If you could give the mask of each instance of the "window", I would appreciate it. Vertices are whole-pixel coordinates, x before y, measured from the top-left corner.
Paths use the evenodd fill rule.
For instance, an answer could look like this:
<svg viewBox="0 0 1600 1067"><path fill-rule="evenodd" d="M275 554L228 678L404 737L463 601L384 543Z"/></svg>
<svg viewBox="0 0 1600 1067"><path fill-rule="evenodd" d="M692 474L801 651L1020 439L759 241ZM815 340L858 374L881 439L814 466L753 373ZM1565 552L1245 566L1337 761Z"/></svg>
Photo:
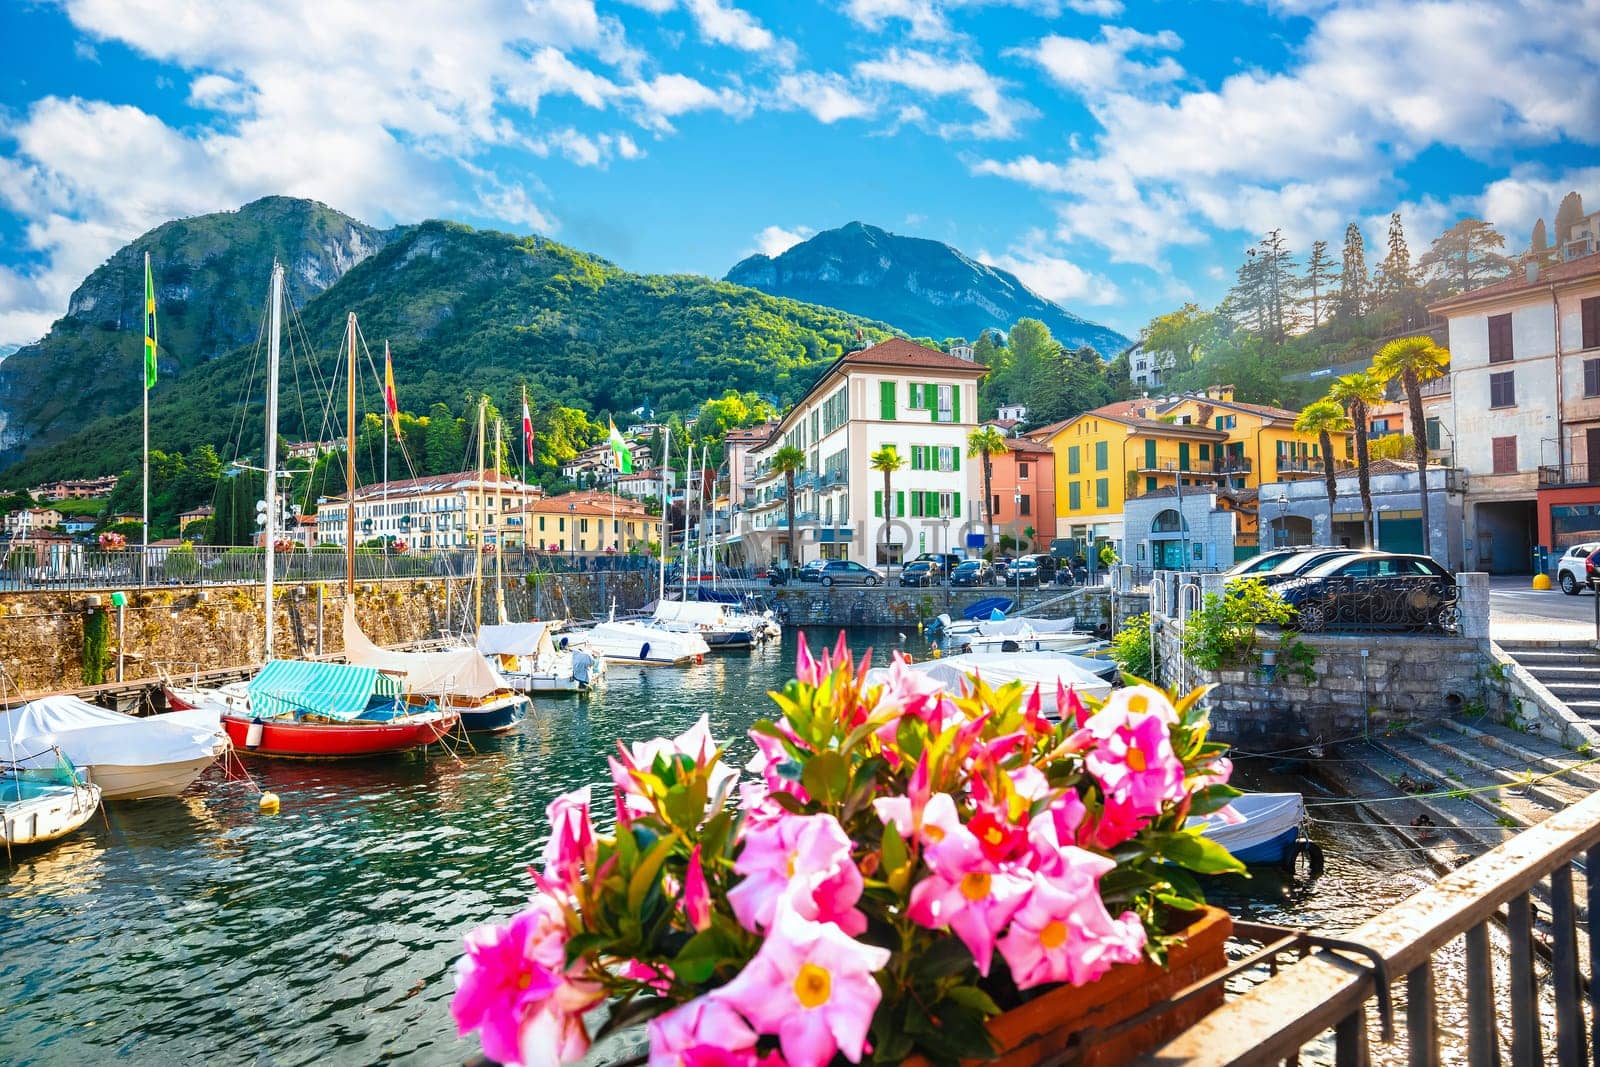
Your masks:
<svg viewBox="0 0 1600 1067"><path fill-rule="evenodd" d="M1441 449L1441 423L1438 417L1428 417L1425 421L1425 432L1427 445L1430 450L1436 451Z"/></svg>
<svg viewBox="0 0 1600 1067"><path fill-rule="evenodd" d="M1203 462L1210 460L1210 446L1204 442L1198 445L1199 455L1199 459Z"/></svg>
<svg viewBox="0 0 1600 1067"><path fill-rule="evenodd" d="M1488 341L1489 363L1497 363L1513 360L1512 315L1508 313L1501 315L1489 316L1487 320L1488 328Z"/></svg>
<svg viewBox="0 0 1600 1067"><path fill-rule="evenodd" d="M1155 491L1157 487L1157 478L1153 476L1150 476L1145 479L1145 489L1147 493Z"/></svg>
<svg viewBox="0 0 1600 1067"><path fill-rule="evenodd" d="M947 422L957 421L955 393L955 387L947 385L938 385L937 390L938 409L934 421Z"/></svg>
<svg viewBox="0 0 1600 1067"><path fill-rule="evenodd" d="M1000 496L994 495L991 501L990 516L994 515L998 513L1000 506Z"/></svg>
<svg viewBox="0 0 1600 1067"><path fill-rule="evenodd" d="M1583 364L1584 374L1584 397L1590 397L1600 396L1600 358L1586 359Z"/></svg>
<svg viewBox="0 0 1600 1067"><path fill-rule="evenodd" d="M1108 457L1108 442L1103 441L1095 442L1095 469L1098 471L1104 471L1108 469L1109 462Z"/></svg>
<svg viewBox="0 0 1600 1067"><path fill-rule="evenodd" d="M1019 462L1018 467L1018 476L1019 480L1029 480L1030 476L1029 464L1025 462Z"/></svg>
<svg viewBox="0 0 1600 1067"><path fill-rule="evenodd" d="M1020 501L1019 514L1025 516L1031 514L1031 497L1027 494L1021 494Z"/></svg>
<svg viewBox="0 0 1600 1067"><path fill-rule="evenodd" d="M1215 417L1215 429L1219 430L1230 430L1236 428L1236 416L1231 415Z"/></svg>
<svg viewBox="0 0 1600 1067"><path fill-rule="evenodd" d="M1509 372L1490 374L1490 408L1499 408L1515 406L1514 372Z"/></svg>
<svg viewBox="0 0 1600 1067"><path fill-rule="evenodd" d="M1517 440L1515 436L1492 438L1493 474L1513 474L1517 472Z"/></svg>
<svg viewBox="0 0 1600 1067"><path fill-rule="evenodd" d="M1109 507L1109 480L1105 478L1096 479L1095 485L1096 499L1096 507L1103 509Z"/></svg>
<svg viewBox="0 0 1600 1067"><path fill-rule="evenodd" d="M1074 445L1068 448L1067 453L1068 474L1076 474L1080 473L1080 453L1079 446Z"/></svg>
<svg viewBox="0 0 1600 1067"><path fill-rule="evenodd" d="M1584 349L1600 348L1600 297L1590 297L1582 300L1580 304L1581 314L1581 341Z"/></svg>
<svg viewBox="0 0 1600 1067"><path fill-rule="evenodd" d="M1081 492L1079 483L1073 482L1068 485L1069 507L1069 511L1077 511L1081 509Z"/></svg>
<svg viewBox="0 0 1600 1067"><path fill-rule="evenodd" d="M908 407L915 409L925 408L927 406L923 402L923 386L921 383L913 382L908 384Z"/></svg>
<svg viewBox="0 0 1600 1067"><path fill-rule="evenodd" d="M896 417L895 388L895 383L891 381L881 381L880 386L880 418L884 421L894 421Z"/></svg>

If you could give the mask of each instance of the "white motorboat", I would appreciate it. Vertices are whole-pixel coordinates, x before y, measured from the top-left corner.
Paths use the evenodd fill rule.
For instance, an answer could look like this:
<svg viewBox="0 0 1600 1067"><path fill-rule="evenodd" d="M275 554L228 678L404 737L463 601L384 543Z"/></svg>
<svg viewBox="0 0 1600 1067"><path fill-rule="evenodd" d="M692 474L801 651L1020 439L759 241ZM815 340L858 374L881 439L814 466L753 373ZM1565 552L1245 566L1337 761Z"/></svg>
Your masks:
<svg viewBox="0 0 1600 1067"><path fill-rule="evenodd" d="M1095 634L1075 630L1075 619L1055 620L1018 618L976 623L971 631L959 630L949 636L947 643L956 649L975 653L1000 652L1071 651L1085 649L1099 643L1101 639Z"/></svg>
<svg viewBox="0 0 1600 1067"><path fill-rule="evenodd" d="M477 650L495 662L502 676L513 688L529 693L565 693L588 692L604 678L605 658L582 647L557 650L552 635L561 624L545 622L494 624L480 627L477 638Z"/></svg>
<svg viewBox="0 0 1600 1067"><path fill-rule="evenodd" d="M1304 817L1304 799L1300 793L1247 793L1232 800L1230 807L1242 821L1230 823L1216 813L1190 818L1188 826L1203 825L1208 836L1246 864L1284 864L1300 840L1300 830Z"/></svg>
<svg viewBox="0 0 1600 1067"><path fill-rule="evenodd" d="M558 649L584 648L603 657L609 665L673 666L701 662L709 652L709 646L698 634L667 631L645 623L630 621L606 621L587 629L563 632L555 640Z"/></svg>
<svg viewBox="0 0 1600 1067"><path fill-rule="evenodd" d="M39 760L49 759L49 764L27 768L10 768L0 772L0 837L9 852L14 847L46 843L66 836L85 824L100 806L102 792L100 787L81 781L60 751L53 748L37 754Z"/></svg>
<svg viewBox="0 0 1600 1067"><path fill-rule="evenodd" d="M765 638L765 621L742 612L734 613L727 605L711 602L661 600L656 605L649 623L653 627L675 633L695 633L712 649L749 648Z"/></svg>
<svg viewBox="0 0 1600 1067"><path fill-rule="evenodd" d="M138 718L105 709L66 694L42 698L0 715L0 762L29 768L54 765L53 748L58 748L109 801L179 795L227 750L229 743L217 709L178 711Z"/></svg>
<svg viewBox="0 0 1600 1067"><path fill-rule="evenodd" d="M1074 692L1082 699L1103 699L1111 692L1112 684L1079 663L1079 657L1044 652L1034 653L969 653L910 663L909 668L938 680L952 695L964 695L972 691L975 676L992 689L1014 682L1020 682L1029 689L1038 686L1043 714L1057 717L1062 709L1058 707L1058 692L1063 689ZM868 684L879 684L887 678L889 668L875 668L867 674Z"/></svg>

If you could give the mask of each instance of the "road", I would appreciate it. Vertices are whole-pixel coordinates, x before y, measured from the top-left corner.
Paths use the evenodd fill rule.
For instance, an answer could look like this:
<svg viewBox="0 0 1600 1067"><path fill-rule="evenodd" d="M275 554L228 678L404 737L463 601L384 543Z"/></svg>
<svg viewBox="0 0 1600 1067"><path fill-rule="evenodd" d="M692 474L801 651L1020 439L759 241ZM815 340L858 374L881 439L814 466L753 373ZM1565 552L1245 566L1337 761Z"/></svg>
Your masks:
<svg viewBox="0 0 1600 1067"><path fill-rule="evenodd" d="M1491 577L1491 636L1497 639L1594 640L1596 636L1595 612L1596 607L1594 595L1586 592L1570 598L1556 589L1537 591L1532 589L1530 577Z"/></svg>

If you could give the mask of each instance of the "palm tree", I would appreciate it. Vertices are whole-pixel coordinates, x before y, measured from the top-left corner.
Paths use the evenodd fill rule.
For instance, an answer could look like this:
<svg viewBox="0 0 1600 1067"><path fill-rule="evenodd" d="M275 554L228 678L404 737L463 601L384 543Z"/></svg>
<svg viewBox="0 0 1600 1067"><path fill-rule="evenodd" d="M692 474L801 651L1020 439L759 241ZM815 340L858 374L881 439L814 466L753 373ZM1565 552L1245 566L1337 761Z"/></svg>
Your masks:
<svg viewBox="0 0 1600 1067"><path fill-rule="evenodd" d="M791 571L797 566L795 535L795 483L797 474L806 469L806 458L803 450L788 444L775 451L769 467L785 477L788 559L788 566Z"/></svg>
<svg viewBox="0 0 1600 1067"><path fill-rule="evenodd" d="M1392 340L1380 350L1373 362L1372 374L1386 384L1397 379L1401 382L1408 399L1419 481L1419 492L1421 503L1422 541L1424 554L1432 556L1427 475L1428 449L1425 417L1420 389L1423 383L1443 376L1448 370L1450 353L1425 335Z"/></svg>
<svg viewBox="0 0 1600 1067"><path fill-rule="evenodd" d="M1328 544L1333 544L1333 531L1337 492L1337 484L1331 434L1348 432L1352 422L1340 406L1331 400L1323 399L1309 405L1301 411L1294 425L1295 431L1303 433L1314 433L1318 435L1322 452L1329 510Z"/></svg>
<svg viewBox="0 0 1600 1067"><path fill-rule="evenodd" d="M889 542L890 530L894 516L893 497L891 490L891 477L893 473L904 468L905 462L898 454L893 445L885 445L870 456L870 468L883 473L884 560L886 567L890 556Z"/></svg>
<svg viewBox="0 0 1600 1067"><path fill-rule="evenodd" d="M984 507L987 518L988 533L992 541L995 526L992 490L992 457L1005 453L1008 448L1006 439L992 426L982 426L969 433L967 441L967 457L980 458L982 462L984 493Z"/></svg>
<svg viewBox="0 0 1600 1067"><path fill-rule="evenodd" d="M1373 547L1374 537L1370 474L1370 458L1368 444L1368 417L1371 408L1384 400L1385 384L1370 372L1355 372L1337 379L1330 388L1327 399L1340 405L1349 415L1354 424L1355 442L1358 482L1364 517L1364 542L1367 547Z"/></svg>

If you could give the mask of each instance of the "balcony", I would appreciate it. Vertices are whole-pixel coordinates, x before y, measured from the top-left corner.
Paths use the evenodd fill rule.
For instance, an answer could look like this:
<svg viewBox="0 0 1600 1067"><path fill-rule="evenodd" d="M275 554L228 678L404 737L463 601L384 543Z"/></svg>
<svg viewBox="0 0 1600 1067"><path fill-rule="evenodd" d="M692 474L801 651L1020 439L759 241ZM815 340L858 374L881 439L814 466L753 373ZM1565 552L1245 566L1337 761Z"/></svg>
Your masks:
<svg viewBox="0 0 1600 1067"><path fill-rule="evenodd" d="M1146 460L1140 460L1135 469L1139 474L1180 474L1192 476L1209 476L1220 473L1213 462L1205 461L1182 464L1174 460L1159 460L1153 465Z"/></svg>
<svg viewBox="0 0 1600 1067"><path fill-rule="evenodd" d="M1276 464L1279 475L1292 474L1300 474L1321 475L1325 473L1324 461L1322 457L1281 455L1276 457ZM1349 460L1335 459L1334 470L1336 474L1354 469L1354 464Z"/></svg>
<svg viewBox="0 0 1600 1067"><path fill-rule="evenodd" d="M1553 488L1575 486L1586 486L1600 484L1600 469L1592 469L1588 463L1573 463L1564 465L1549 465L1540 467L1538 473L1538 487L1543 488Z"/></svg>

